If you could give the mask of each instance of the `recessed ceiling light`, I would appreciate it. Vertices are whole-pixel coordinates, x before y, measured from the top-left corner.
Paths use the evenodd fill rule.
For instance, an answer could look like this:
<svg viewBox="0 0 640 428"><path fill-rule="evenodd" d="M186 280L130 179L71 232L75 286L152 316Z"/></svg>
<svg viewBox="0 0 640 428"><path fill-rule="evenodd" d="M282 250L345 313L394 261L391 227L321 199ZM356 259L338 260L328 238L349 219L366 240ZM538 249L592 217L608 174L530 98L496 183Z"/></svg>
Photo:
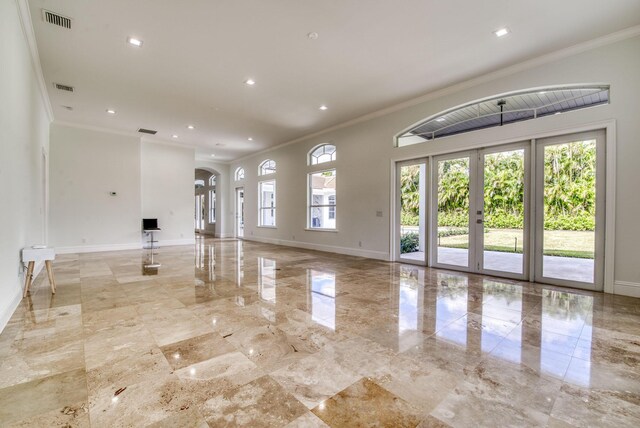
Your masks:
<svg viewBox="0 0 640 428"><path fill-rule="evenodd" d="M244 81L245 84L251 86L255 85L256 81L250 78Z"/></svg>
<svg viewBox="0 0 640 428"><path fill-rule="evenodd" d="M114 115L116 114L116 111L113 109L108 109L105 111L109 114Z"/></svg>
<svg viewBox="0 0 640 428"><path fill-rule="evenodd" d="M132 37L128 37L127 40L128 43L132 45L137 47L141 47L143 45L143 41L139 39Z"/></svg>
<svg viewBox="0 0 640 428"><path fill-rule="evenodd" d="M195 129L195 126L193 125L187 125L187 127L190 131L191 130Z"/></svg>
<svg viewBox="0 0 640 428"><path fill-rule="evenodd" d="M216 155L215 154L211 154L211 157L215 157Z"/></svg>
<svg viewBox="0 0 640 428"><path fill-rule="evenodd" d="M499 29L493 32L498 37L502 37L510 33L510 31L507 27Z"/></svg>
<svg viewBox="0 0 640 428"><path fill-rule="evenodd" d="M329 108L325 105L321 105L319 108L319 109L324 111L328 109Z"/></svg>
<svg viewBox="0 0 640 428"><path fill-rule="evenodd" d="M435 120L438 122L442 122L446 120L444 117L441 117Z"/></svg>
<svg viewBox="0 0 640 428"><path fill-rule="evenodd" d="M178 135L177 134L173 134L172 137L172 138L177 139L178 137Z"/></svg>
<svg viewBox="0 0 640 428"><path fill-rule="evenodd" d="M253 138L252 137L248 137L248 141L253 141Z"/></svg>
<svg viewBox="0 0 640 428"><path fill-rule="evenodd" d="M311 32L307 34L307 37L312 40L314 40L318 39L319 36L317 32Z"/></svg>

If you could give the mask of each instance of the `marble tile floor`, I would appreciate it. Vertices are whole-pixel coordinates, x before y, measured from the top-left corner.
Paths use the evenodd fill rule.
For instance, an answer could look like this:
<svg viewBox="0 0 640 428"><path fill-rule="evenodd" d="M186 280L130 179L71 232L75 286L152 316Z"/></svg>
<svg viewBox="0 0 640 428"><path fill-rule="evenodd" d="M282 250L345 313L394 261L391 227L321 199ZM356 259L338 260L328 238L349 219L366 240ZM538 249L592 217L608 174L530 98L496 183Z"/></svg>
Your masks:
<svg viewBox="0 0 640 428"><path fill-rule="evenodd" d="M162 247L154 259L162 265L157 271L143 271L147 253L142 250L57 256L54 266L59 291L52 297L42 273L0 336L0 426L32 427L215 427L222 426L307 427L390 426L394 427L539 426L547 427L640 426L640 299L622 297L250 242L198 238L196 246Z"/></svg>

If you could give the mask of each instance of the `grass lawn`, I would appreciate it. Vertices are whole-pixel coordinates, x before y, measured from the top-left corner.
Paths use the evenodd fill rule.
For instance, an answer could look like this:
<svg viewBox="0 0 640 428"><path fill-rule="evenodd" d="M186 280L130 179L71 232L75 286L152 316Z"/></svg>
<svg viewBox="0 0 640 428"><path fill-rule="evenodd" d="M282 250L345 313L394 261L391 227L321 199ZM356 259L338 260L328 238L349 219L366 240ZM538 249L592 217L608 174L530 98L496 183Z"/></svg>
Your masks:
<svg viewBox="0 0 640 428"><path fill-rule="evenodd" d="M591 231L544 231L544 255L583 258L594 258L594 240L595 234ZM523 243L523 231L516 229L487 229L484 235L485 245L486 250L494 251L513 252L522 253ZM444 247L459 248L468 248L469 235L459 235L439 238L439 245Z"/></svg>

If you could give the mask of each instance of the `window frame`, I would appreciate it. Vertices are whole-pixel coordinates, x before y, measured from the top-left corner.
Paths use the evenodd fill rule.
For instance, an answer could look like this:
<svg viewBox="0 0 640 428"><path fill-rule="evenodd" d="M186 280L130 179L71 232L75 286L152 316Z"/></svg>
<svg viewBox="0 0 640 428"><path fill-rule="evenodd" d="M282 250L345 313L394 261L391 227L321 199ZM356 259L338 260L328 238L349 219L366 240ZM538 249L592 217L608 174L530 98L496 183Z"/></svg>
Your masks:
<svg viewBox="0 0 640 428"><path fill-rule="evenodd" d="M325 163L329 163L337 161L337 146L330 142L326 142L328 143L323 143L318 145L314 147L308 152L307 161L308 166L316 166L321 165ZM314 153L320 149L327 146L332 146L334 149L333 153L330 155L332 159L320 162L319 161L314 163L315 158Z"/></svg>
<svg viewBox="0 0 640 428"><path fill-rule="evenodd" d="M216 190L214 185L213 187L208 190L209 203L208 208L209 208L208 221L209 224L215 224L216 222Z"/></svg>
<svg viewBox="0 0 640 428"><path fill-rule="evenodd" d="M337 216L337 169L335 166L332 168L328 168L313 170L309 171L307 175L307 225L306 230L336 232L338 231ZM313 176L316 174L321 174L329 171L333 172L336 184L334 198L334 204L313 204ZM325 208L329 208L329 212L333 212L333 218L330 220L334 220L334 227L314 227L313 224L312 213L314 208Z"/></svg>
<svg viewBox="0 0 640 428"><path fill-rule="evenodd" d="M237 167L234 173L234 181L239 182L239 181L243 181L245 178L245 169L242 167Z"/></svg>
<svg viewBox="0 0 640 428"><path fill-rule="evenodd" d="M265 228L277 228L277 199L276 178L271 178L267 180L263 180L258 182L258 227ZM264 206L262 186L271 182L273 186L273 204L270 206ZM262 215L264 210L272 210L273 224L271 225L267 225L263 224L263 219Z"/></svg>
<svg viewBox="0 0 640 428"><path fill-rule="evenodd" d="M274 174L277 172L277 164L275 160L271 159L266 159L259 164L258 173L259 176L264 176ZM266 168L270 166L272 165L272 168L268 169Z"/></svg>

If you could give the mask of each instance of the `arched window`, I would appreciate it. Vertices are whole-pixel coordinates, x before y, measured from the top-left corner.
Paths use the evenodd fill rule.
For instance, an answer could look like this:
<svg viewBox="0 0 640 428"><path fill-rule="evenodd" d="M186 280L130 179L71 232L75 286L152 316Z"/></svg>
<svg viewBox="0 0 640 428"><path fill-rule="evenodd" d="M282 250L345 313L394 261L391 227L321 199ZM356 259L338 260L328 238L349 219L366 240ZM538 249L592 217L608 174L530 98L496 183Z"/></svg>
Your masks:
<svg viewBox="0 0 640 428"><path fill-rule="evenodd" d="M244 180L245 176L245 173L244 168L240 167L238 167L235 172L235 181L239 181Z"/></svg>
<svg viewBox="0 0 640 428"><path fill-rule="evenodd" d="M263 175L272 174L276 172L276 164L275 160L267 159L260 164L259 169L259 175Z"/></svg>
<svg viewBox="0 0 640 428"><path fill-rule="evenodd" d="M324 144L317 147L310 152L309 157L309 165L315 165L336 160L336 153L337 151L335 146L331 144Z"/></svg>
<svg viewBox="0 0 640 428"><path fill-rule="evenodd" d="M440 138L477 130L505 125L517 122L538 118L609 103L609 85L566 85L560 86L530 89L496 95L449 109L433 115L399 134L396 138L396 145L400 147L424 142Z"/></svg>

